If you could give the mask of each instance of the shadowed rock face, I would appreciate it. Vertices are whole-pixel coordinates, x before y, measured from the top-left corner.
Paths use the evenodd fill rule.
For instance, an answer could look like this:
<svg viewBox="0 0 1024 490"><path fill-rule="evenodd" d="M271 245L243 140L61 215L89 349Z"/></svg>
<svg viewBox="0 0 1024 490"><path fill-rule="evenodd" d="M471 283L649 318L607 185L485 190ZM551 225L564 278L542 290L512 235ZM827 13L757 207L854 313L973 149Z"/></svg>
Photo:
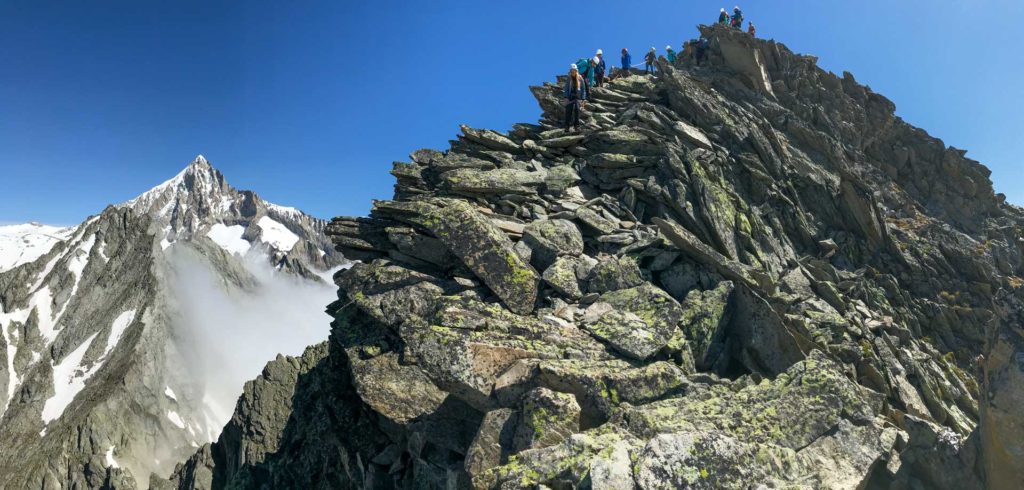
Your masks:
<svg viewBox="0 0 1024 490"><path fill-rule="evenodd" d="M394 200L377 202L367 218L335 218L327 229L338 250L363 262L334 276L340 299L328 308L336 318L327 353L314 368L279 381L295 394L281 437L266 437L261 427L279 428L285 412L275 404L270 425L244 396L235 415L242 441L222 439L181 466L167 485L177 488L593 488L608 489L796 487L803 488L1013 488L1021 486L1021 322L1024 213L993 192L986 168L895 117L893 104L845 74L842 78L816 68L814 58L733 30L706 28L712 47L707 64L659 62L659 77L624 76L593 92L583 134L565 134L557 127L563 115L557 83L531 88L544 112L539 124L518 124L508 134L466 128L447 152L420 149L392 170L398 181ZM245 453L241 465L216 455Z"/></svg>

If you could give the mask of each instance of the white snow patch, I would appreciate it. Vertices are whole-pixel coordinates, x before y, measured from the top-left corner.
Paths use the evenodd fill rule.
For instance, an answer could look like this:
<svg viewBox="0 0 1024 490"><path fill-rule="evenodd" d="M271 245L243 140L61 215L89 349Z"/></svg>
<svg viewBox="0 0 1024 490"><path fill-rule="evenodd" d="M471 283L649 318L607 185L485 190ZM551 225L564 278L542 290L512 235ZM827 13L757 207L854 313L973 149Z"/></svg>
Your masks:
<svg viewBox="0 0 1024 490"><path fill-rule="evenodd" d="M297 217L303 214L301 211L293 207L283 206L271 203L267 203L267 207L271 209L280 214L285 215L292 217Z"/></svg>
<svg viewBox="0 0 1024 490"><path fill-rule="evenodd" d="M105 454L105 463L108 468L118 468L120 467L116 461L113 456L113 451L114 453L115 446L111 445L108 449Z"/></svg>
<svg viewBox="0 0 1024 490"><path fill-rule="evenodd" d="M186 426L184 422L177 412L173 411L168 411L167 418L176 426L181 429L184 429Z"/></svg>
<svg viewBox="0 0 1024 490"><path fill-rule="evenodd" d="M42 412L42 419L44 423L48 423L60 417L66 408L73 400L76 395L85 387L85 382L94 374L100 363L95 363L92 369L84 370L81 365L84 356L97 334L94 334L52 368L55 394L45 402Z"/></svg>
<svg viewBox="0 0 1024 490"><path fill-rule="evenodd" d="M38 223L0 226L0 272L6 271L23 264L33 262L50 251L57 243L67 240L74 232L76 228L66 228L43 225Z"/></svg>
<svg viewBox="0 0 1024 490"><path fill-rule="evenodd" d="M121 314L113 321L110 334L108 338L103 357L105 359L108 354L116 347L128 326L133 322L136 316L136 309L126 311Z"/></svg>
<svg viewBox="0 0 1024 490"><path fill-rule="evenodd" d="M281 251L287 252L291 250L300 238L283 225L269 217L263 216L257 221L257 225L261 228L262 232L261 240L265 243L269 244Z"/></svg>
<svg viewBox="0 0 1024 490"><path fill-rule="evenodd" d="M244 256L252 245L242 237L245 231L244 227L240 225L227 226L221 223L216 223L210 229L206 236L222 248L229 253Z"/></svg>
<svg viewBox="0 0 1024 490"><path fill-rule="evenodd" d="M164 394L169 398L173 400L177 401L176 395L175 394L173 390L168 386L166 386L165 389Z"/></svg>
<svg viewBox="0 0 1024 490"><path fill-rule="evenodd" d="M113 322L102 356L87 369L81 366L85 354L98 334L95 333L53 367L54 396L46 400L42 413L42 420L47 424L61 416L66 408L85 386L86 381L102 367L110 353L116 346L127 327L131 324L135 317L136 310L128 310L117 317Z"/></svg>

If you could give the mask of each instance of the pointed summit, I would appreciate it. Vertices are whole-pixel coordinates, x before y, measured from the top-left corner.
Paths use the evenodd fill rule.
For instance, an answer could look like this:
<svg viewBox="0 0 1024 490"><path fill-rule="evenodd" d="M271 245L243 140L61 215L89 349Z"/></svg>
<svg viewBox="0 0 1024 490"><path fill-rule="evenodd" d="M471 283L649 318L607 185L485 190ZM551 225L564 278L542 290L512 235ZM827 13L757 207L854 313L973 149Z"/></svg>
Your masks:
<svg viewBox="0 0 1024 490"><path fill-rule="evenodd" d="M181 171L172 178L156 186L135 198L120 205L124 207L129 207L141 212L146 212L167 218L176 213L208 211L212 208L220 210L222 202L230 201L236 191L228 185L221 173L214 168L200 153ZM217 202L217 206L210 205Z"/></svg>

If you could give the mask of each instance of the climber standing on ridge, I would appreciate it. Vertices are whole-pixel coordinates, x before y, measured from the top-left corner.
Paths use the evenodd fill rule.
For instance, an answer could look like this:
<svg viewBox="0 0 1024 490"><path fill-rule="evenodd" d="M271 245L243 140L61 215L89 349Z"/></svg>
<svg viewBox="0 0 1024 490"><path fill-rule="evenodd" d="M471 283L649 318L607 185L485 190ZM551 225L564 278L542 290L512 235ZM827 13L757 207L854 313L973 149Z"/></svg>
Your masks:
<svg viewBox="0 0 1024 490"><path fill-rule="evenodd" d="M577 64L571 64L567 81L563 92L566 100L565 109L565 131L569 132L571 127L573 131L577 131L580 123L580 116L581 104L587 97L587 89L583 78L579 73Z"/></svg>
<svg viewBox="0 0 1024 490"><path fill-rule="evenodd" d="M696 49L696 65L700 66L701 61L707 59L707 54L710 47L710 41L707 39L702 37L698 42Z"/></svg>
<svg viewBox="0 0 1024 490"><path fill-rule="evenodd" d="M752 36L752 37L756 37L756 29L753 23L752 22L748 22L748 34Z"/></svg>
<svg viewBox="0 0 1024 490"><path fill-rule="evenodd" d="M666 56L670 64L675 64L676 58L676 54L675 52L670 45L666 47Z"/></svg>
<svg viewBox="0 0 1024 490"><path fill-rule="evenodd" d="M654 74L654 63L656 59L656 49L652 46L645 56L645 74L647 73Z"/></svg>
<svg viewBox="0 0 1024 490"><path fill-rule="evenodd" d="M621 54L621 58L622 72L621 76L628 76L630 71L631 63L631 56L627 48L622 48Z"/></svg>
<svg viewBox="0 0 1024 490"><path fill-rule="evenodd" d="M731 23L732 27L737 29L742 30L742 25L743 17L742 12L738 6L734 7L734 12Z"/></svg>
<svg viewBox="0 0 1024 490"><path fill-rule="evenodd" d="M606 69L606 65L603 59L603 51L600 49L598 49L594 58L591 63L595 66L596 87L602 87L604 81Z"/></svg>
<svg viewBox="0 0 1024 490"><path fill-rule="evenodd" d="M576 64L584 81L587 96L589 97L590 90L594 83L594 68L592 60L588 58L584 58L579 60Z"/></svg>
<svg viewBox="0 0 1024 490"><path fill-rule="evenodd" d="M718 24L728 24L729 20L729 16L725 8L721 8L719 17L718 22Z"/></svg>

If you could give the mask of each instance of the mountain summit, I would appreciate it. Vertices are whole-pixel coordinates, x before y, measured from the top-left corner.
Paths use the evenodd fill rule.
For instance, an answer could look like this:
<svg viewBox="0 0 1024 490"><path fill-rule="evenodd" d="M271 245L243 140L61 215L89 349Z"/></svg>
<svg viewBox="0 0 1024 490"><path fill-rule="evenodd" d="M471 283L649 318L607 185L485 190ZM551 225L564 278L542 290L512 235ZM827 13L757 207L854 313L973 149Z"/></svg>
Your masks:
<svg viewBox="0 0 1024 490"><path fill-rule="evenodd" d="M134 488L147 485L150 475L168 476L176 463L201 444L214 440L227 420L246 377L280 352L298 354L307 345L327 338L322 305L336 297L325 279L344 261L324 235L325 222L294 209L265 202L254 192L236 190L200 155L176 176L130 201L107 209L70 230L27 226L0 227L0 255L10 267L0 270L0 444L0 488Z"/></svg>
<svg viewBox="0 0 1024 490"><path fill-rule="evenodd" d="M725 27L702 29L710 44L706 63L658 61L656 76L625 75L592 92L581 133L564 132L563 79L532 89L544 113L538 124L519 124L507 133L465 127L447 151L418 150L391 171L397 179L395 199L375 202L369 217L336 217L326 230L341 251L362 262L334 276L340 300L328 307L334 318L331 340L299 357L274 360L246 389L218 442L202 447L163 484L171 488L573 488L618 489L706 488L1019 488L1024 484L1023 405L1024 213L994 193L985 167L895 116L893 103L845 74L841 77L817 68L815 58Z"/></svg>

